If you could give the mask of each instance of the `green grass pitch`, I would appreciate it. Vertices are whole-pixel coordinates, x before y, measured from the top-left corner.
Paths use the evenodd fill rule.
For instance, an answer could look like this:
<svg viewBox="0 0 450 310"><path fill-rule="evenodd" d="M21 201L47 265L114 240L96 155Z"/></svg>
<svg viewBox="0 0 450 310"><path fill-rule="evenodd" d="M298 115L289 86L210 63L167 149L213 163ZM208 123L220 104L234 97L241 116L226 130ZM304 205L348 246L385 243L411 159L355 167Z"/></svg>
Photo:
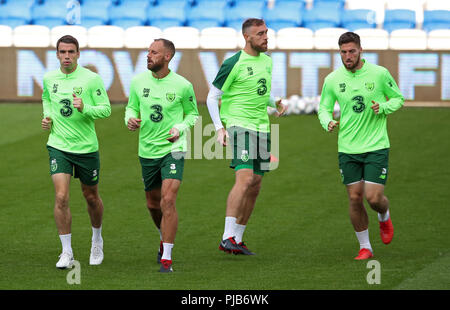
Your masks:
<svg viewBox="0 0 450 310"><path fill-rule="evenodd" d="M365 262L352 260L359 248L348 216L347 197L338 172L336 134L328 134L322 130L315 115L295 115L270 120L280 126L280 163L278 169L264 176L262 190L244 236L249 248L258 255L250 257L227 255L217 249L224 228L225 202L234 180L234 173L228 166L229 160L186 160L183 182L178 197L179 226L173 254L175 271L172 275L160 274L155 260L160 238L147 211L137 155L138 134L127 131L123 121L124 105L113 105L111 118L97 122L101 161L100 191L105 207L103 229L105 258L102 266L89 266L91 227L78 180L72 179L70 203L73 218L72 229L72 242L75 258L81 265L81 285L66 283L67 271L54 268L61 248L53 217L53 186L49 177L48 156L45 146L48 133L40 129L41 104L0 104L0 141L0 289L61 289L228 290L305 290L450 289L450 189L450 142L449 131L450 108L403 108L389 117L388 122L391 143L390 172L386 192L391 204L391 214L395 229L394 241L386 247L380 240L376 213L369 209L369 230L376 261L380 263L380 284L368 284L366 277L371 270ZM203 125L211 123L205 105L198 107L203 117Z"/></svg>

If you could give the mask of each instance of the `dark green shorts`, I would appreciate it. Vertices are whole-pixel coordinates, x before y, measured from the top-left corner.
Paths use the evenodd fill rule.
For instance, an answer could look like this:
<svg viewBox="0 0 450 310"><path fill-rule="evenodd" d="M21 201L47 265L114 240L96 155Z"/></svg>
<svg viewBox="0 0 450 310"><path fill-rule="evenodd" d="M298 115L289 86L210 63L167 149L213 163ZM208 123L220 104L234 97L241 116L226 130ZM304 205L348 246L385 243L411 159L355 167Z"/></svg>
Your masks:
<svg viewBox="0 0 450 310"><path fill-rule="evenodd" d="M271 144L270 137L270 133L259 132L235 126L233 126L227 129L230 140L230 145L232 149L232 159L230 167L236 170L247 168L248 169L252 169L255 174L263 175L264 173L269 171L270 159L270 148Z"/></svg>
<svg viewBox="0 0 450 310"><path fill-rule="evenodd" d="M51 175L59 173L64 173L72 175L76 178L79 178L82 183L90 186L98 184L99 180L100 163L99 152L96 152L81 154L72 153L59 150L47 145L49 155L50 173Z"/></svg>
<svg viewBox="0 0 450 310"><path fill-rule="evenodd" d="M387 180L388 172L388 168L389 148L383 149L360 154L356 154L338 153L339 161L339 167L343 183L346 185L359 182L362 180L373 183L381 184L385 185Z"/></svg>
<svg viewBox="0 0 450 310"><path fill-rule="evenodd" d="M143 180L145 188L145 191L149 191L153 189L161 187L163 179L177 179L181 181L183 173L184 166L184 162L185 152L173 152L175 153L170 153L161 158L150 159L139 157L140 163L141 163Z"/></svg>

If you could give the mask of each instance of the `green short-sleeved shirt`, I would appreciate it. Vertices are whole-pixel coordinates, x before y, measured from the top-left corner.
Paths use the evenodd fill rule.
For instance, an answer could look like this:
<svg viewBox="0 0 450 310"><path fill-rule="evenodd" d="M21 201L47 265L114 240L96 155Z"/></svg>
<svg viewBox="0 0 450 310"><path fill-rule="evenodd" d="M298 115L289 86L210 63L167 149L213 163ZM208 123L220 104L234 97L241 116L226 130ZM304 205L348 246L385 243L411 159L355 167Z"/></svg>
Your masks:
<svg viewBox="0 0 450 310"><path fill-rule="evenodd" d="M403 105L404 99L395 81L387 69L381 66L368 63L364 60L362 68L353 73L343 66L327 76L323 86L318 114L322 127L327 131L329 122L333 120L332 114L336 100L339 104L341 112L339 125L338 144L338 152L352 154L365 153L390 147L386 124L387 120L387 115L397 110ZM372 100L380 104L379 114L375 114L371 107L373 105Z"/></svg>
<svg viewBox="0 0 450 310"><path fill-rule="evenodd" d="M83 154L98 151L98 142L95 130L94 120L109 117L111 113L111 109L109 99L102 80L99 75L89 70L78 65L75 71L69 74L63 73L60 69L49 72L44 75L42 100L44 117L49 117L53 120L47 145L60 150L73 153ZM82 99L84 106L82 113L73 107L73 94Z"/></svg>
<svg viewBox="0 0 450 310"><path fill-rule="evenodd" d="M151 71L146 71L133 78L130 89L129 99L125 114L125 125L131 117L138 118L140 115L141 123L139 137L139 156L143 158L161 158L171 152L186 152L187 146L185 131L189 128L194 125L198 117L198 112L195 95L192 84L183 77L172 71L164 78L158 79L153 76ZM180 137L176 142L172 143L166 139L170 137L169 130L175 126L180 132Z"/></svg>
<svg viewBox="0 0 450 310"><path fill-rule="evenodd" d="M267 112L267 107L270 99L271 83L272 61L270 57L263 53L258 56L252 56L241 50L231 57L225 60L220 69L213 83L215 87L223 91L220 113L221 120L225 123L227 128L236 126L256 131L266 132L270 132L270 124Z"/></svg>

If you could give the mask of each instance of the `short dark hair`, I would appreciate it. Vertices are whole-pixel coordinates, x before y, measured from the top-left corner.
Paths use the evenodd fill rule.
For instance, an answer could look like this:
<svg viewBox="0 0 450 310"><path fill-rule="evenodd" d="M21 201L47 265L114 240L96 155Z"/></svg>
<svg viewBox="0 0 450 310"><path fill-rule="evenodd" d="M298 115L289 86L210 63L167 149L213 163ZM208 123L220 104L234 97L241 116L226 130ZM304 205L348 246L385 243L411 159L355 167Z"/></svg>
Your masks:
<svg viewBox="0 0 450 310"><path fill-rule="evenodd" d="M361 47L360 36L357 34L353 32L346 32L339 37L338 44L340 48L343 44L354 42L358 47Z"/></svg>
<svg viewBox="0 0 450 310"><path fill-rule="evenodd" d="M56 48L58 52L59 45L61 42L64 43L71 44L75 44L76 46L76 50L78 53L79 49L79 45L78 40L74 37L70 35L65 35L59 39L56 44Z"/></svg>
<svg viewBox="0 0 450 310"><path fill-rule="evenodd" d="M263 19L253 18L249 18L245 20L242 25L242 33L244 34L246 30L252 26L260 26L266 23L265 22Z"/></svg>
<svg viewBox="0 0 450 310"><path fill-rule="evenodd" d="M155 42L157 41L159 41L163 42L163 46L170 51L171 55L171 59L173 57L176 51L174 44L172 41L163 38L159 38L154 40Z"/></svg>

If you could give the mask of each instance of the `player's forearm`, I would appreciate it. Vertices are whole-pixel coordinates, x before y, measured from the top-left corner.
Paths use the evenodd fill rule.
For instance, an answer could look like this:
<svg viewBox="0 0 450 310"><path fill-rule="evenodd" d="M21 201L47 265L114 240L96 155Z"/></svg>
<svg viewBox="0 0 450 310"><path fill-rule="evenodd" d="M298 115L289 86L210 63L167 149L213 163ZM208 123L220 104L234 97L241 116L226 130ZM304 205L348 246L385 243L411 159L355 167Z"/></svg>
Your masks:
<svg viewBox="0 0 450 310"><path fill-rule="evenodd" d="M127 105L125 112L125 116L124 121L125 119L125 125L127 126L130 118L138 118L139 114L139 112L128 106Z"/></svg>
<svg viewBox="0 0 450 310"><path fill-rule="evenodd" d="M328 131L328 126L330 122L330 121L334 121L333 118L333 108L330 104L323 102L321 102L319 106L318 115L319 120L322 127L327 131Z"/></svg>
<svg viewBox="0 0 450 310"><path fill-rule="evenodd" d="M380 113L382 113L386 115L390 114L396 111L402 107L404 103L404 99L403 96L398 97L392 98L388 101L383 103L380 103Z"/></svg>
<svg viewBox="0 0 450 310"><path fill-rule="evenodd" d="M220 119L219 106L219 99L220 99L223 92L217 88L213 85L212 85L207 97L207 105L209 113L214 125L216 130L218 130L223 127L222 123Z"/></svg>
<svg viewBox="0 0 450 310"><path fill-rule="evenodd" d="M178 129L180 131L180 135L181 134L186 130L194 126L199 116L198 117L198 113L195 113L195 112L191 114L187 114L183 120L183 122L175 125L174 127Z"/></svg>
<svg viewBox="0 0 450 310"><path fill-rule="evenodd" d="M42 101L43 107L43 115L44 119L46 117L51 117L51 111L50 102L46 100L44 100Z"/></svg>
<svg viewBox="0 0 450 310"><path fill-rule="evenodd" d="M111 107L109 103L105 103L103 104L99 104L95 106L88 105L84 104L83 114L87 115L93 119L100 119L109 117L111 114Z"/></svg>

